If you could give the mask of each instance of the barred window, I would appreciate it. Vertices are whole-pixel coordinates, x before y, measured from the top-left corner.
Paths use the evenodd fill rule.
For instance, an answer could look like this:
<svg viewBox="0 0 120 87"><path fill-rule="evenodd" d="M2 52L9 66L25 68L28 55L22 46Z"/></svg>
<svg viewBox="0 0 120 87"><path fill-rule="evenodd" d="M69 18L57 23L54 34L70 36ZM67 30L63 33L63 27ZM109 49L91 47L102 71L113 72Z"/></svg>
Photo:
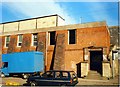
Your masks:
<svg viewBox="0 0 120 87"><path fill-rule="evenodd" d="M32 37L33 39L33 44L32 42L33 46L37 46L37 33L36 33L32 35L34 36Z"/></svg>
<svg viewBox="0 0 120 87"><path fill-rule="evenodd" d="M23 35L18 35L18 42L17 46L21 46L22 44Z"/></svg>
<svg viewBox="0 0 120 87"><path fill-rule="evenodd" d="M5 39L5 47L8 47L10 40L10 36L6 36Z"/></svg>

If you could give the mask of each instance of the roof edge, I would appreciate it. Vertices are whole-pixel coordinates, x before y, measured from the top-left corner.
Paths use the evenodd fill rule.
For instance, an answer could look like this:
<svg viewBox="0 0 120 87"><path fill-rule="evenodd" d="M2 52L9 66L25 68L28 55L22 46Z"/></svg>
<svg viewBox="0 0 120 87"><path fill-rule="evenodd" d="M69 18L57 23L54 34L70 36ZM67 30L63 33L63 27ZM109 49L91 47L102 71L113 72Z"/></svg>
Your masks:
<svg viewBox="0 0 120 87"><path fill-rule="evenodd" d="M30 18L24 19L13 21L12 21L1 23L0 24L4 24L16 22L24 21L29 20L42 18L54 16L58 16L62 19L65 20L65 19L61 17L61 16L57 14L52 14L54 15L50 15L38 17Z"/></svg>

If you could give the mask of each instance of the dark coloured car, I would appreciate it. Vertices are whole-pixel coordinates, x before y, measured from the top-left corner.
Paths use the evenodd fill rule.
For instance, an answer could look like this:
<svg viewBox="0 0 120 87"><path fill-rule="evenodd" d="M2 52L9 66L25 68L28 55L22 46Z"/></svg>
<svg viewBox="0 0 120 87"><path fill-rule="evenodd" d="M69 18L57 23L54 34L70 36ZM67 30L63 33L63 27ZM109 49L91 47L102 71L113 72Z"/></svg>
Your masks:
<svg viewBox="0 0 120 87"><path fill-rule="evenodd" d="M31 85L32 86L71 86L72 85L73 86L77 84L78 83L78 79L74 71L65 71L51 70L52 71L48 71L44 73L40 76L32 76L27 79L27 83Z"/></svg>

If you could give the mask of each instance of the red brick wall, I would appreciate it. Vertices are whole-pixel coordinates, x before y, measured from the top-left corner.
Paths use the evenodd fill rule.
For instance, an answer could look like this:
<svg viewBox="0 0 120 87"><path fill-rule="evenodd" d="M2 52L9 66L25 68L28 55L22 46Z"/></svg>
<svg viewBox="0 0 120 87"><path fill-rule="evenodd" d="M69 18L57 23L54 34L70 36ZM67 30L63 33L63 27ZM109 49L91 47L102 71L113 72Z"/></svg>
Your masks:
<svg viewBox="0 0 120 87"><path fill-rule="evenodd" d="M21 48L21 52L30 51L31 44L32 40L32 34L24 34L23 37Z"/></svg>
<svg viewBox="0 0 120 87"><path fill-rule="evenodd" d="M5 48L5 36L2 36L2 54L8 53L7 52L7 48Z"/></svg>
<svg viewBox="0 0 120 87"><path fill-rule="evenodd" d="M77 37L76 36L77 41L76 44L68 44L68 32L69 31L65 30L56 31L56 35L59 34L64 33L65 35L65 52L63 52L61 56L64 57L64 62L66 71L67 70L72 70L76 71L76 64L81 63L79 62L83 61L83 48L92 46L97 47L107 47L107 55L109 52L110 40L110 36L107 30L106 26L102 26L104 27L87 28L84 28L76 29L76 33ZM38 42L39 46L37 48L33 46L31 46L31 41L32 35L30 34L24 34L23 36L23 40L21 48L19 47L16 48L16 52L19 52L21 49L22 53L23 51L27 51L36 50L44 52L45 55L45 51L46 45L45 47L46 41L46 34L45 32L41 33L42 32L38 33ZM48 45L47 52L47 65L46 70L50 70L52 64L52 60L54 57L53 53L54 51L54 46L52 45ZM5 39L3 35L2 39L2 53L6 53L8 49L3 47L4 45L4 41ZM58 63L59 65L62 63ZM64 56L62 55L65 54Z"/></svg>
<svg viewBox="0 0 120 87"><path fill-rule="evenodd" d="M2 36L0 36L0 54L2 54Z"/></svg>
<svg viewBox="0 0 120 87"><path fill-rule="evenodd" d="M17 42L17 35L12 35L11 37L10 35L10 40L9 45L7 50L7 54L8 53L16 52Z"/></svg>
<svg viewBox="0 0 120 87"><path fill-rule="evenodd" d="M83 62L83 50L66 50L65 53L65 70L72 70L76 71L76 67L77 69L76 64L77 64L81 62L82 60Z"/></svg>
<svg viewBox="0 0 120 87"><path fill-rule="evenodd" d="M53 50L48 49L47 54L47 62L46 60L47 64L46 70L51 70L49 69L53 68L52 62L53 54Z"/></svg>
<svg viewBox="0 0 120 87"><path fill-rule="evenodd" d="M1 60L2 50L2 36L0 36L0 69L2 65L2 60L1 62L2 58Z"/></svg>
<svg viewBox="0 0 120 87"><path fill-rule="evenodd" d="M46 57L46 32L42 32L38 33L38 42L37 51L39 51L44 53L44 58L47 58ZM46 60L44 59L44 62L46 66ZM45 66L45 68L46 68L46 67Z"/></svg>
<svg viewBox="0 0 120 87"><path fill-rule="evenodd" d="M65 38L66 43L65 56L65 69L68 70L72 70L76 71L76 64L77 64L84 60L83 58L84 54L83 52L83 48L92 46L95 47L106 47L107 49L107 55L109 52L109 44L110 46L109 38L110 36L106 28L107 27L98 27L94 28L85 28L77 29L76 32L77 32L76 35L77 40L76 44L69 44L68 46L68 39L67 35L68 37L68 32L66 31L61 31L59 32L64 32L66 35L66 40Z"/></svg>

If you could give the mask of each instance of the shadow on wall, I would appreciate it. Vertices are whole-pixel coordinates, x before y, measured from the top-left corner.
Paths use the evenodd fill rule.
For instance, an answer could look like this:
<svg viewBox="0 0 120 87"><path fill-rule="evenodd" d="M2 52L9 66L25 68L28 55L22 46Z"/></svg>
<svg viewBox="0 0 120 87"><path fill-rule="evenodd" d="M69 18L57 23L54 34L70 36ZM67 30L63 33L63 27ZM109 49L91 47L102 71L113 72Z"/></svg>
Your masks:
<svg viewBox="0 0 120 87"><path fill-rule="evenodd" d="M55 55L56 49L56 44L55 44L53 53L51 62L50 69L51 70L53 70L54 64Z"/></svg>
<svg viewBox="0 0 120 87"><path fill-rule="evenodd" d="M77 63L79 64L76 64L77 68L77 76L80 77L81 77L81 63Z"/></svg>

